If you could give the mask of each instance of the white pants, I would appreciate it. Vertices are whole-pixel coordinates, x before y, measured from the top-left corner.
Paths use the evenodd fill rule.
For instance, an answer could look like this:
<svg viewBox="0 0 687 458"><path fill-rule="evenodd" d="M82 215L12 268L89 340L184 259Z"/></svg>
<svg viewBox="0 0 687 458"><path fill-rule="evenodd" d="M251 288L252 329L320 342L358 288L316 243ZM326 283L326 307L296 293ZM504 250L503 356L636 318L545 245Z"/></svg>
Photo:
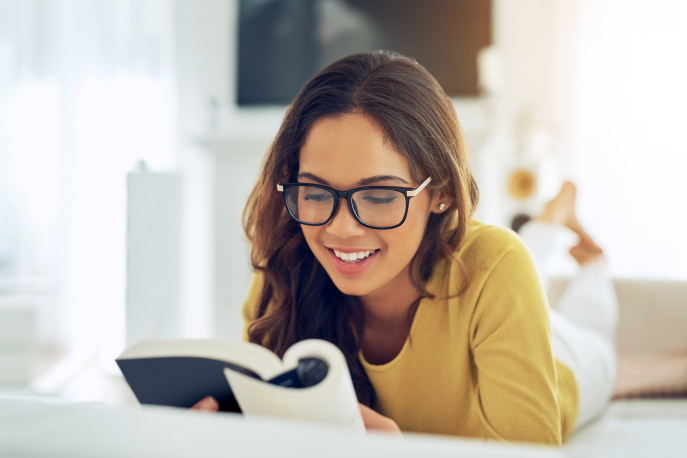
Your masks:
<svg viewBox="0 0 687 458"><path fill-rule="evenodd" d="M582 266L578 274L571 279L559 302L557 309L549 309L552 335L552 344L554 356L572 370L576 380L579 397L579 409L575 428L579 427L595 417L604 409L612 395L616 371L616 356L614 344L614 337L618 314L618 302L612 283L606 272L605 265L600 262ZM544 287L548 288L548 269L557 251L562 249L561 242L564 238L557 227L537 221L530 221L521 228L520 235L532 253Z"/></svg>

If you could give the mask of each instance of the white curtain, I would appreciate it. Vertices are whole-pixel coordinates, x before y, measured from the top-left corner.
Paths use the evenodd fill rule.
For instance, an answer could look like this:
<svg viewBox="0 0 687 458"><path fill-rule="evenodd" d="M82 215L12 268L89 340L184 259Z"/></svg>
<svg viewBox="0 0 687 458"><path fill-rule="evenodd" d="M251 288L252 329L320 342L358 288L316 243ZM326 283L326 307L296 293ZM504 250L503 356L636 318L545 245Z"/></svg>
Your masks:
<svg viewBox="0 0 687 458"><path fill-rule="evenodd" d="M72 351L98 353L107 361L122 348L124 340L125 266L125 177L140 159L159 170L175 166L176 160L173 131L173 69L174 43L172 2L163 0L0 0L0 274L6 281L48 278L58 286L52 310L42 312L40 338Z"/></svg>
<svg viewBox="0 0 687 458"><path fill-rule="evenodd" d="M684 131L687 124L687 2L680 0L658 0L650 2L638 0L584 0L582 4L578 84L576 175L580 191L580 206L583 219L591 228L606 251L612 273L619 276L687 279L687 136Z"/></svg>

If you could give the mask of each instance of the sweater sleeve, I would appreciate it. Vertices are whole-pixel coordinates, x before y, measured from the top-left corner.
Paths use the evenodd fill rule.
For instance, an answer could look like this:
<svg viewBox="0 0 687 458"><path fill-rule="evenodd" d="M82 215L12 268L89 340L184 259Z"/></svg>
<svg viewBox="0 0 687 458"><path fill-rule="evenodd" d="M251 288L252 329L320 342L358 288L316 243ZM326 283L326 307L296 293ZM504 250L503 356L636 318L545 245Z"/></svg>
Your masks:
<svg viewBox="0 0 687 458"><path fill-rule="evenodd" d="M529 251L519 239L512 234L508 247L494 264L484 283L470 323L470 345L476 367L477 391L479 402L479 414L489 437L499 440L561 444L561 419L557 398L557 386L555 362L552 352L549 321L546 298Z"/></svg>
<svg viewBox="0 0 687 458"><path fill-rule="evenodd" d="M263 285L263 274L260 272L255 272L253 275L246 300L244 302L242 309L242 316L244 321L243 332L243 340L248 342L248 328L253 321L255 321L255 317Z"/></svg>

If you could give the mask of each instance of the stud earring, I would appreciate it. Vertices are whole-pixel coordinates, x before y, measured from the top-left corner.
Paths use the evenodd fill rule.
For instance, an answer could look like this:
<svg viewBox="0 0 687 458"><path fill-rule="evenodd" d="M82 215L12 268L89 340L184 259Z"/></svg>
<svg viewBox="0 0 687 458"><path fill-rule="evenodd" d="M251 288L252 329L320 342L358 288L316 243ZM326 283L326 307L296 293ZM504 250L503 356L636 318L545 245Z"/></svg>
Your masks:
<svg viewBox="0 0 687 458"><path fill-rule="evenodd" d="M444 210L445 206L444 202L443 204L442 202L439 206L439 210L442 211Z"/></svg>

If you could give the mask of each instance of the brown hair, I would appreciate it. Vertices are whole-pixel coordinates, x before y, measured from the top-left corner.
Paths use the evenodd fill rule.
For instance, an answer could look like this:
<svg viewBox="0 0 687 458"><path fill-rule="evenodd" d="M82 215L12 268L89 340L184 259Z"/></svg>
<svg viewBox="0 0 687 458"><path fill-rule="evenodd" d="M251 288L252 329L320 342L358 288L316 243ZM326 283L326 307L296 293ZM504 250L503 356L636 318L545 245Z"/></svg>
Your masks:
<svg viewBox="0 0 687 458"><path fill-rule="evenodd" d="M375 121L391 145L408 160L414 180L419 184L431 175L430 192L440 190L455 199L447 212L430 215L423 239L410 264L411 279L425 297L431 296L424 287L433 267L440 259L455 258L478 200L478 190L470 169L464 140L452 102L432 76L414 60L395 53L379 51L352 55L330 64L305 84L290 106L279 131L263 163L261 173L244 210L244 229L252 246L251 261L254 269L263 273L264 281L254 321L249 328L249 341L262 344L281 356L293 344L306 338L318 338L330 341L339 347L347 359L359 401L369 406L374 405L375 393L358 358L364 324L364 315L359 299L338 290L307 245L300 227L286 213L281 194L275 189L279 181L295 181L299 168L299 152L311 127L320 118L360 112Z"/></svg>

